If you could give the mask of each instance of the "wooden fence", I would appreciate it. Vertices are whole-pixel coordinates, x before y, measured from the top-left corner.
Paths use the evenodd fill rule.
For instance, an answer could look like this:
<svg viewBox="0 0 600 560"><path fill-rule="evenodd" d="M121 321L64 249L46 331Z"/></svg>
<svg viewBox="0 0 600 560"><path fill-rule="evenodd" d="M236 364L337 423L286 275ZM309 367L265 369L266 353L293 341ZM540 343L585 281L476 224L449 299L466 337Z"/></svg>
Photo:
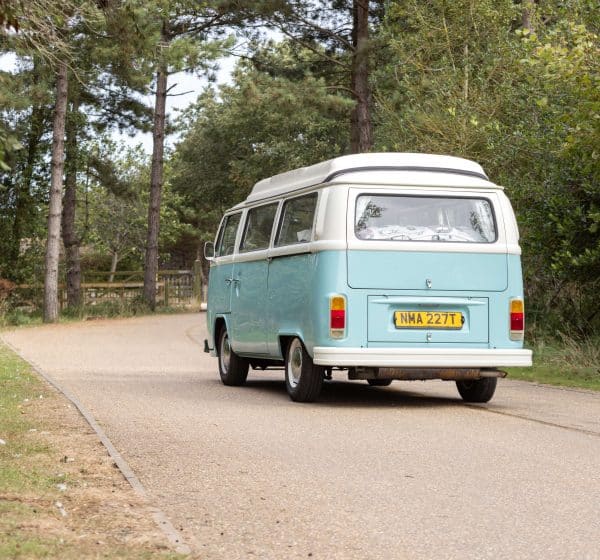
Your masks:
<svg viewBox="0 0 600 560"><path fill-rule="evenodd" d="M141 297L143 292L143 271L118 271L113 273L109 272L86 272L82 277L81 289L82 295L82 305L87 306L92 306L107 302L118 302L125 303ZM162 270L157 273L157 303L173 307L188 307L201 304L202 298L202 286L200 266L195 266L193 270ZM43 285L18 285L15 290L16 294L23 305L39 307L43 298ZM59 301L61 310L67 301L66 286L62 282L59 286Z"/></svg>

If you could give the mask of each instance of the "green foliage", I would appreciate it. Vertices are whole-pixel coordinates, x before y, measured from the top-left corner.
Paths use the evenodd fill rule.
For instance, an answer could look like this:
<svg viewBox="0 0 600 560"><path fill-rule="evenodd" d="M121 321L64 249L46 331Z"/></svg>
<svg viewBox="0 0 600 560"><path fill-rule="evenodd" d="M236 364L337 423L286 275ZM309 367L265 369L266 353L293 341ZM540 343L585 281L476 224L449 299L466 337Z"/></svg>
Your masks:
<svg viewBox="0 0 600 560"><path fill-rule="evenodd" d="M376 134L377 148L398 151L417 151L464 155L479 159L486 154L489 133L499 126L498 120L513 80L511 65L514 61L514 49L511 43L511 27L516 14L514 4L509 0L498 2L487 0L476 3L435 1L428 3L412 1L390 7L384 27L386 48L382 52L386 65L380 65L375 73L376 95L378 105Z"/></svg>
<svg viewBox="0 0 600 560"><path fill-rule="evenodd" d="M343 154L348 148L347 122L352 102L331 88L324 79L314 76L308 68L313 59L306 50L302 56L306 64L302 79L294 79L258 70L248 63L241 63L235 71L232 84L221 86L218 93L209 88L200 97L196 105L185 114L180 124L187 131L174 154L170 181L174 191L181 196L183 205L180 209L182 220L189 224L201 239L212 239L223 210L243 199L256 181L289 169L306 165ZM286 66L291 67L297 63L297 57L292 56L293 45L284 43L260 53L262 61L267 57L276 58L280 68Z"/></svg>
<svg viewBox="0 0 600 560"><path fill-rule="evenodd" d="M92 180L87 182L79 198L79 228L86 247L84 261L90 269L110 270L111 264L117 265L124 259L130 269L142 269L146 237L150 161L141 148L127 148L106 138L102 142L89 148L95 168ZM176 209L179 205L178 196L170 194L168 184L165 188L165 202L161 208L161 225L160 246L166 261L168 261L168 249L180 236L182 227L178 219Z"/></svg>
<svg viewBox="0 0 600 560"><path fill-rule="evenodd" d="M452 2L436 0L427 3L413 2L391 5L384 25L386 49L381 52L382 63L375 75L377 104L376 144L380 150L418 151L453 154L478 160L493 180L505 185L516 209L521 229L530 322L551 331L567 326L581 334L600 327L600 301L596 296L600 283L600 234L599 230L600 186L600 55L598 37L592 30L589 3L582 1L544 3L533 15L534 32L521 28L521 6L510 1Z"/></svg>
<svg viewBox="0 0 600 560"><path fill-rule="evenodd" d="M0 126L12 137L19 141L19 149L5 152L5 166L0 172L0 276L23 282L32 268L31 257L35 251L31 251L34 244L31 239L44 233L44 207L47 201L47 183L49 172L47 163L43 161L42 148L48 148L47 136L50 96L50 72L41 63L40 59L34 59L33 64L17 63L14 72L3 72L0 76Z"/></svg>
<svg viewBox="0 0 600 560"><path fill-rule="evenodd" d="M600 233L598 229L598 210L600 206L600 162L598 148L600 144L600 77L598 37L581 25L562 19L542 33L522 37L525 53L519 64L522 80L513 107L514 114L520 121L512 123L511 139L515 165L501 173L515 200L522 225L527 279L537 318L546 322L551 329L563 329L566 324L581 334L599 328L600 303L596 295L600 284Z"/></svg>
<svg viewBox="0 0 600 560"><path fill-rule="evenodd" d="M117 20L120 8L100 10L99 4L85 0L63 2L61 6L42 0L22 4L20 13L27 21L20 24L20 32L6 37L1 46L17 59L15 68L0 79L0 129L10 130L11 136L19 139L22 148L7 158L7 168L0 176L0 275L21 282L41 282L43 271L43 240L45 236L50 164L51 121L54 103L54 63L59 57L69 60L70 85L67 122L72 131L66 157L67 172L76 175L76 181L89 181L90 171L94 171L108 183L110 166L100 167L101 162L94 161L94 154L84 154L89 138L108 128L131 130L132 126L147 127L149 110L131 93L142 84L146 87L150 78L143 65L136 65L140 57L122 64L121 52L129 50L129 33L122 36L117 44L107 26Z"/></svg>
<svg viewBox="0 0 600 560"><path fill-rule="evenodd" d="M17 139L11 131L8 131L0 122L0 170L5 171L9 171L10 167L7 162L7 159L18 150L22 149L22 145Z"/></svg>
<svg viewBox="0 0 600 560"><path fill-rule="evenodd" d="M533 368L509 368L509 376L513 378L565 386L572 386L600 390L600 339L596 336L586 336L580 339L576 339L561 333L559 337L546 340L542 338L536 340L532 346L533 352Z"/></svg>
<svg viewBox="0 0 600 560"><path fill-rule="evenodd" d="M54 79L52 65L59 58L67 58L70 67L69 120L77 126L76 154L67 161L76 169L78 190L77 231L85 246L84 265L107 267L112 256L129 268L141 267L147 223L149 164L147 156L107 142L111 130L150 130L150 113L137 96L149 92L159 64L169 73L181 70L210 76L217 58L233 47L232 29L251 39L229 84L203 90L196 104L176 123L182 137L165 165L160 247L163 261L188 265L199 253L200 240L211 239L223 210L244 198L256 180L348 152L353 103L350 88L353 45L352 6L350 0L272 0L261 2L166 0L109 2L32 0L0 9L1 49L17 55L17 70L0 74L0 276L19 282L41 279L45 228ZM369 50L376 150L453 154L478 160L494 181L504 184L519 216L528 301L528 323L537 330L566 331L582 337L600 328L600 51L599 47L600 19L593 0L551 0L544 2L445 0L390 2L371 0ZM279 29L288 39L278 42L258 41L257 25Z"/></svg>

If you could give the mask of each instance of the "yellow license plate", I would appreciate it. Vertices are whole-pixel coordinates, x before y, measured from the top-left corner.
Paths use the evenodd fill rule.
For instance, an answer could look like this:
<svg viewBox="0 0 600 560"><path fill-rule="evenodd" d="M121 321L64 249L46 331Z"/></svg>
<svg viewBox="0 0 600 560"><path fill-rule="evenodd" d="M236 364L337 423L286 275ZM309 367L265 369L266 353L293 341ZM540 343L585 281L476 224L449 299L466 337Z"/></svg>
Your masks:
<svg viewBox="0 0 600 560"><path fill-rule="evenodd" d="M394 314L394 323L396 328L407 328L416 329L420 328L429 329L461 329L464 321L461 312L419 311L396 311Z"/></svg>

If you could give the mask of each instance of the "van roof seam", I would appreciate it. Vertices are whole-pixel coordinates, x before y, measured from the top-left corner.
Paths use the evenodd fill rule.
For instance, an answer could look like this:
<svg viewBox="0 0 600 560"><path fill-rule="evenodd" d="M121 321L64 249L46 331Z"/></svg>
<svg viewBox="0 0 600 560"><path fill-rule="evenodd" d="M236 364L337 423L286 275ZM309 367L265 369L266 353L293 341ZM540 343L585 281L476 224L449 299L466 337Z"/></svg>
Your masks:
<svg viewBox="0 0 600 560"><path fill-rule="evenodd" d="M357 167L338 170L327 176L324 182L325 183L329 182L338 177L344 174L368 171L405 171L430 172L468 176L483 179L489 182L489 179L486 174L467 170L463 170L452 168L429 167L419 166L367 166L363 167Z"/></svg>

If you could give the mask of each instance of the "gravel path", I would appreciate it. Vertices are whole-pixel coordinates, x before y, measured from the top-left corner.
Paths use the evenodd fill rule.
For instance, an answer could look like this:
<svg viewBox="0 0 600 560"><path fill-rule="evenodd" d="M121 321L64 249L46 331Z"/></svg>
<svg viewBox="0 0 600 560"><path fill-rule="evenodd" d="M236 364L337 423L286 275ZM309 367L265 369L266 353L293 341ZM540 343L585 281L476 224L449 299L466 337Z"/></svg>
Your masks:
<svg viewBox="0 0 600 560"><path fill-rule="evenodd" d="M224 387L218 379L215 360L202 352L201 342L205 336L203 313L45 326L6 331L0 335L24 356L77 396L94 416L142 482L155 504L169 516L199 558L208 559L264 558L383 559L600 559L600 393L551 388L502 379L492 402L484 406L464 406L450 382L395 382L390 388L372 388L363 382L334 381L326 385L320 402L308 405L292 403L285 393L282 372L252 372L245 388Z"/></svg>

